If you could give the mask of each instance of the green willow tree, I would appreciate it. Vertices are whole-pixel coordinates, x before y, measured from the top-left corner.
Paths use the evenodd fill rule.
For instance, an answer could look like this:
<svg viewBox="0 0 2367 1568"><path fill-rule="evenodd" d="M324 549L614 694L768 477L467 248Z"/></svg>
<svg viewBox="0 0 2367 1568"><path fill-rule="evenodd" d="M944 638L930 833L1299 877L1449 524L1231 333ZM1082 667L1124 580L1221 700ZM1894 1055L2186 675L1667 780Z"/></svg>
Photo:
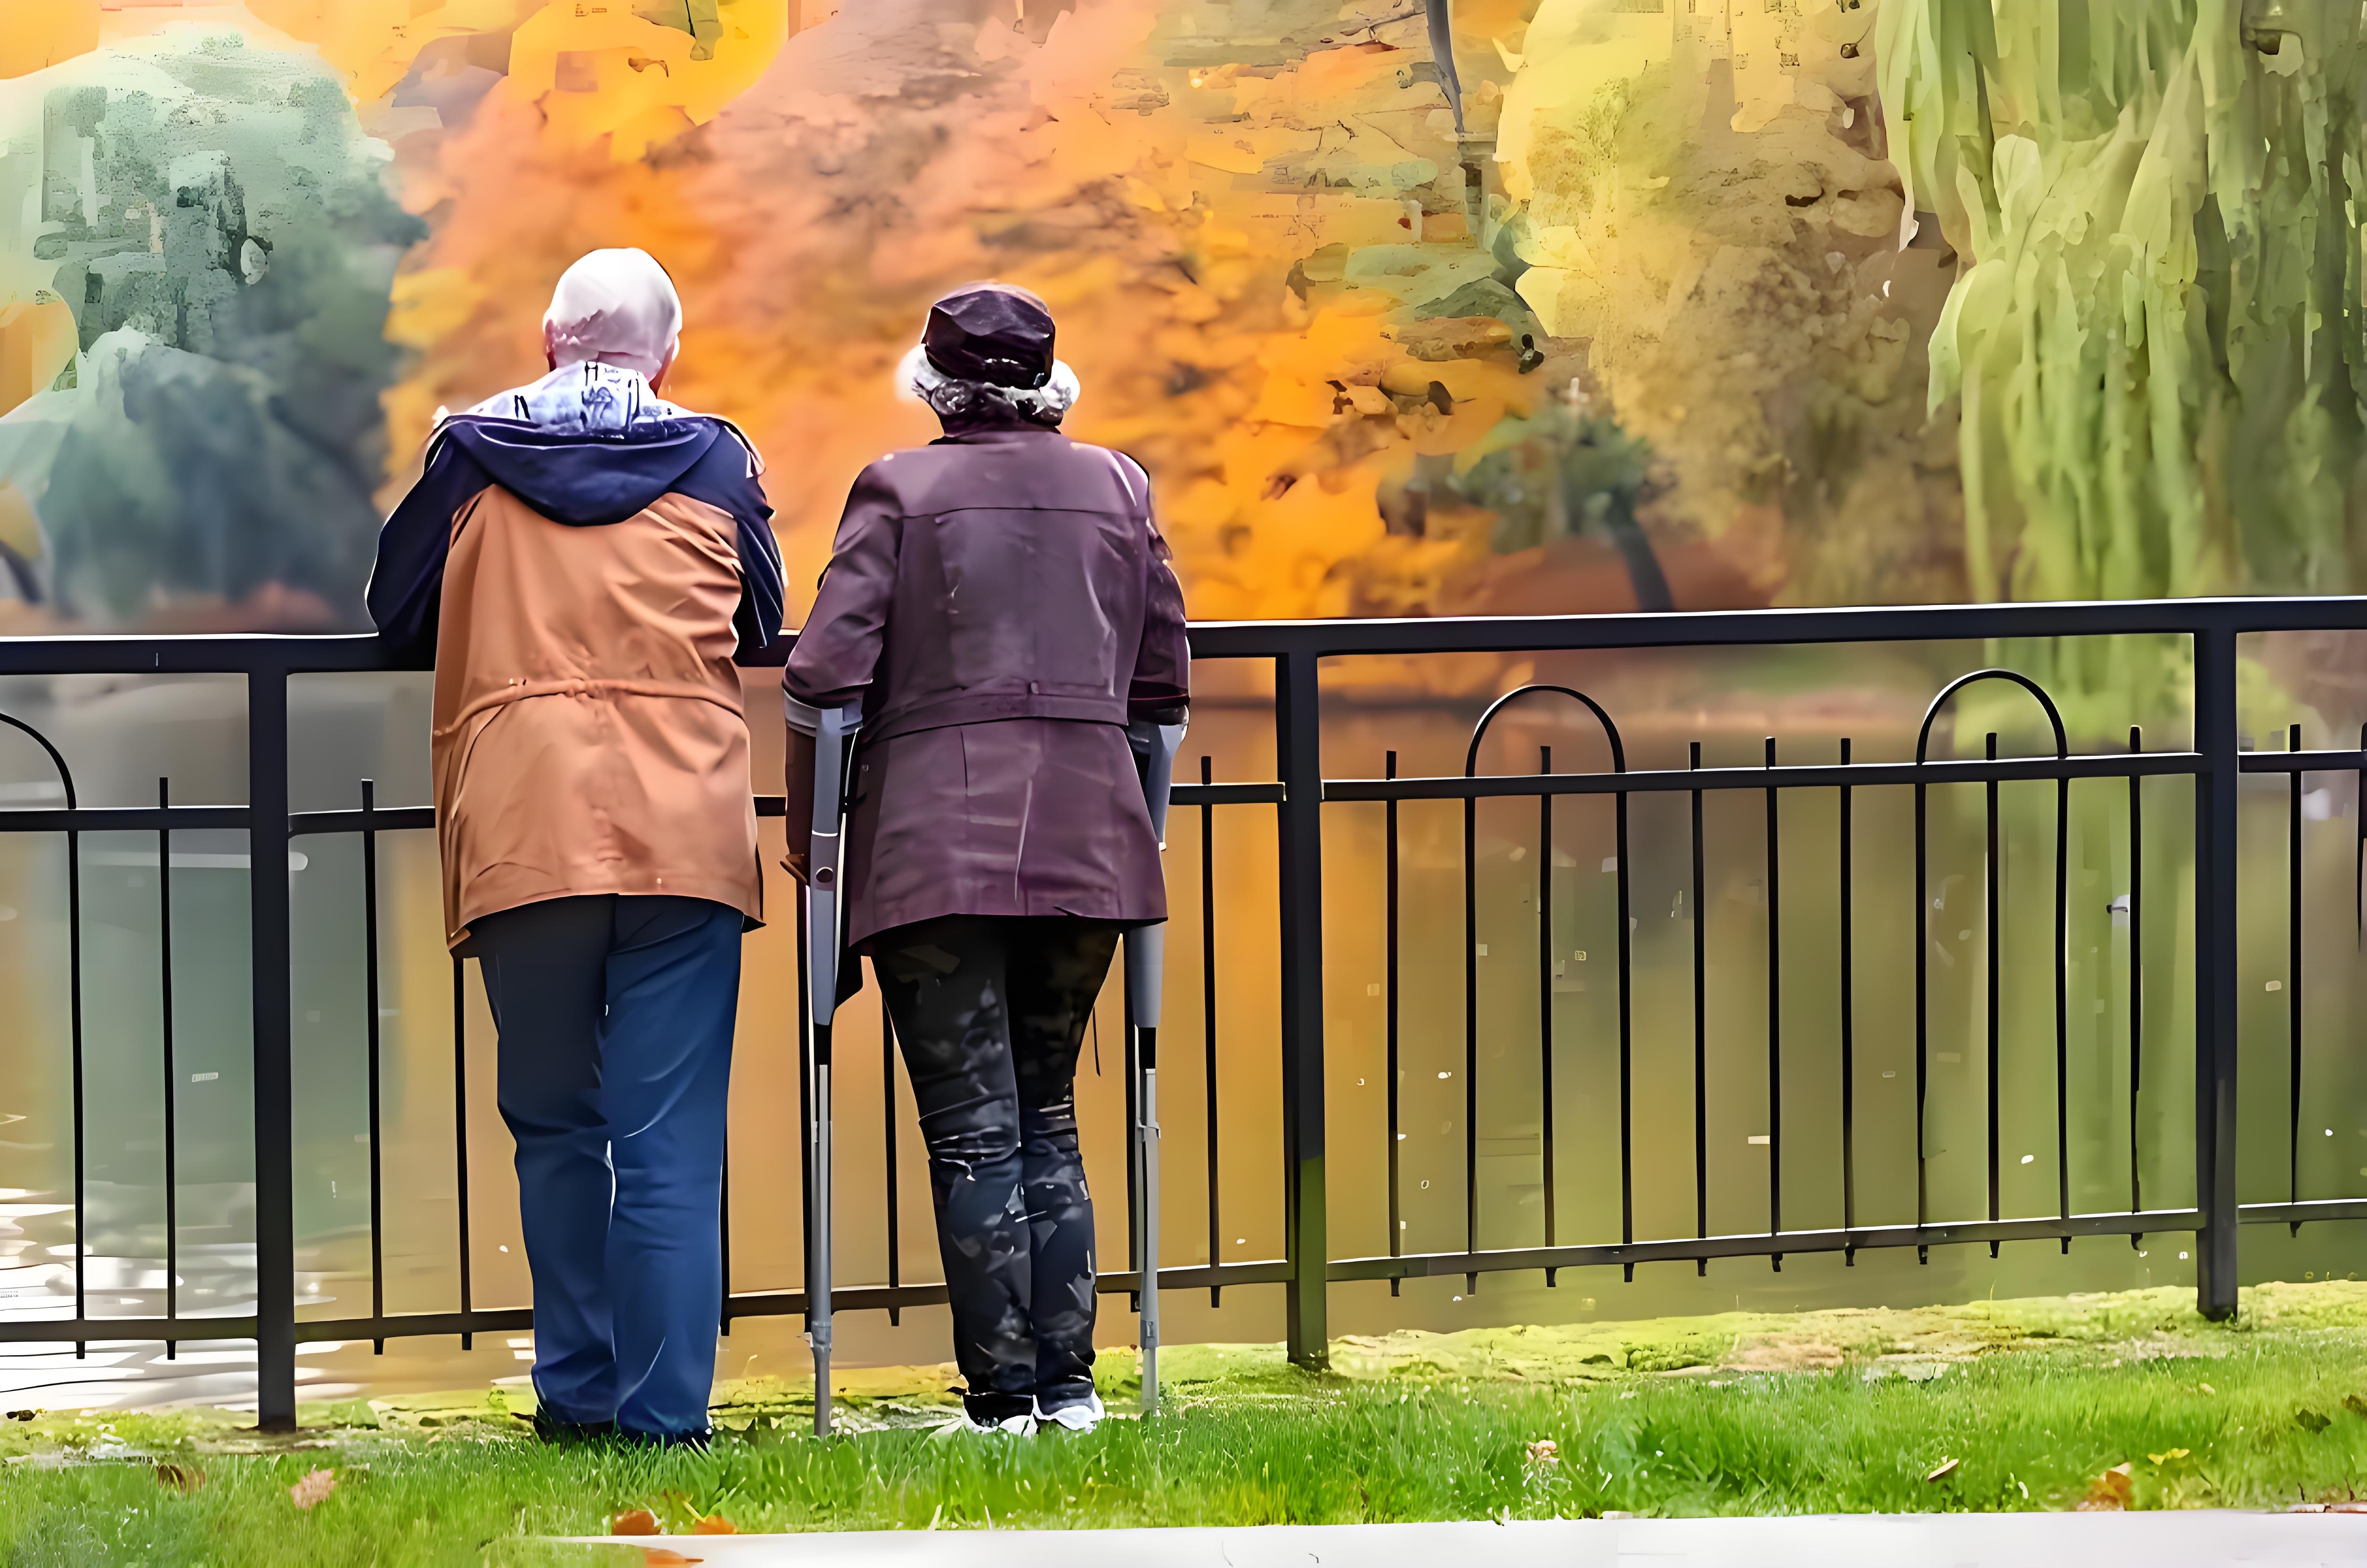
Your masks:
<svg viewBox="0 0 2367 1568"><path fill-rule="evenodd" d="M1891 154L1909 185L1909 212L1939 225L1964 262L1931 348L1932 407L1959 399L1968 585L1979 598L2128 597L2256 591L2343 592L2367 587L2367 446L2363 427L2362 125L2367 55L2358 0L1882 0L1875 41ZM2151 672L2105 668L2127 650L2044 661L2081 691L2157 686Z"/></svg>

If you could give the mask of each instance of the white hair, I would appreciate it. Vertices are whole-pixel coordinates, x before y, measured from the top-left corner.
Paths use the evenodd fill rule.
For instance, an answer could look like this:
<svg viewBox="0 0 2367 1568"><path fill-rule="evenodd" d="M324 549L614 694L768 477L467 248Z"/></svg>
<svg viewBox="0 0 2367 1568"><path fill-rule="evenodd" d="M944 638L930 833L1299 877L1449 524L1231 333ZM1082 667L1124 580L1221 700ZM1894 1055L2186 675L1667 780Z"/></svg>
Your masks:
<svg viewBox="0 0 2367 1568"><path fill-rule="evenodd" d="M942 417L957 417L995 409L1005 410L1039 426L1057 426L1082 394L1082 386L1073 369L1064 361L1055 360L1049 381L1039 389L1011 388L986 381L964 380L947 375L929 360L923 347L917 345L902 358L896 376L899 389L928 405Z"/></svg>
<svg viewBox="0 0 2367 1568"><path fill-rule="evenodd" d="M637 247L593 250L570 267L559 281L544 322L545 345L559 369L592 361L631 369L646 379L655 379L676 349L683 320L682 305L670 277L653 257Z"/></svg>

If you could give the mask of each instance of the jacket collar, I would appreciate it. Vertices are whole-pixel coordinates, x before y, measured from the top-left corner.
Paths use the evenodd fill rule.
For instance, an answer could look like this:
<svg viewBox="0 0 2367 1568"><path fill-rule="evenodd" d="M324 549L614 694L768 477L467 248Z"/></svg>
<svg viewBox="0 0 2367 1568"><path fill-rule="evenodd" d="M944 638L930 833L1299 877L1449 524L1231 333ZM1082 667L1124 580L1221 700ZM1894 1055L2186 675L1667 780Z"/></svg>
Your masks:
<svg viewBox="0 0 2367 1568"><path fill-rule="evenodd" d="M1041 426L1014 414L999 412L990 414L941 419L945 434L934 444L964 444L998 443L1035 437L1062 434L1057 427Z"/></svg>

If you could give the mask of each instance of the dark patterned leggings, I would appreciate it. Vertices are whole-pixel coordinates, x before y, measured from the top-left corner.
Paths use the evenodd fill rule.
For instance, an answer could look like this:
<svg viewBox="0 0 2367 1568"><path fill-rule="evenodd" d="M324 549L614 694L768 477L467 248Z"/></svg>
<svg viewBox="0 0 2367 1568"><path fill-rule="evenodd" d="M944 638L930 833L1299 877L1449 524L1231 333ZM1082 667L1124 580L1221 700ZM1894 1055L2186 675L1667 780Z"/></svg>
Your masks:
<svg viewBox="0 0 2367 1568"><path fill-rule="evenodd" d="M1116 929L1071 918L955 916L898 928L873 940L873 960L912 1080L931 1165L932 1191L968 1408L979 1419L995 1422L1037 1404L1048 1413L1091 1398L1095 1308L1093 1212L1079 1147L1072 1080L1083 1033L1116 950Z"/></svg>

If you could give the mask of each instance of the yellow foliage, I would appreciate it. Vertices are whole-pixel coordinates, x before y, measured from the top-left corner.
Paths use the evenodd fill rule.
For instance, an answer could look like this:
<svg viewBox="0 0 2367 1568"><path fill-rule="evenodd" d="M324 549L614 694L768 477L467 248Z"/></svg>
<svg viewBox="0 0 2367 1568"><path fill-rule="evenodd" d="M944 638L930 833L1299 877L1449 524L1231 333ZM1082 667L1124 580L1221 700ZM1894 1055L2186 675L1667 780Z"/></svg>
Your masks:
<svg viewBox="0 0 2367 1568"><path fill-rule="evenodd" d="M25 75L95 50L99 42L100 9L98 0L0 0L0 80Z"/></svg>
<svg viewBox="0 0 2367 1568"><path fill-rule="evenodd" d="M508 36L508 76L501 90L542 106L552 135L568 146L584 146L606 136L618 161L635 159L695 125L705 123L764 74L789 32L780 0L719 0L720 34L708 59L693 59L698 44L691 33L640 17L622 0L593 6L560 0L250 0L249 8L259 19L320 49L323 58L347 76L356 100L368 103L386 96L409 73L423 49L439 39Z"/></svg>
<svg viewBox="0 0 2367 1568"><path fill-rule="evenodd" d="M63 301L51 297L40 302L20 302L0 305L0 414L5 414L37 392L46 390L74 358L77 346L76 325L71 310Z"/></svg>

